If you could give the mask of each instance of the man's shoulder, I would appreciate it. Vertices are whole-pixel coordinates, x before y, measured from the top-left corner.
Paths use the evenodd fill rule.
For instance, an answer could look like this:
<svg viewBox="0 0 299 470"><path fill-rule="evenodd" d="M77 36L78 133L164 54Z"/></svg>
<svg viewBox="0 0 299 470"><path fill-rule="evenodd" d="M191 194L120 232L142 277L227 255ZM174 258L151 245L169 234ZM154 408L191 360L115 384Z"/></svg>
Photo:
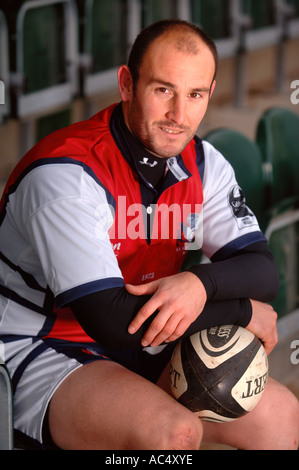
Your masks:
<svg viewBox="0 0 299 470"><path fill-rule="evenodd" d="M89 119L74 123L64 128L58 129L42 139L23 157L23 165L29 165L34 162L41 159L55 159L66 157L78 160L85 160L92 152L92 148L104 140L108 143L113 141L110 131L109 126L110 117L115 106L111 106L98 113Z"/></svg>

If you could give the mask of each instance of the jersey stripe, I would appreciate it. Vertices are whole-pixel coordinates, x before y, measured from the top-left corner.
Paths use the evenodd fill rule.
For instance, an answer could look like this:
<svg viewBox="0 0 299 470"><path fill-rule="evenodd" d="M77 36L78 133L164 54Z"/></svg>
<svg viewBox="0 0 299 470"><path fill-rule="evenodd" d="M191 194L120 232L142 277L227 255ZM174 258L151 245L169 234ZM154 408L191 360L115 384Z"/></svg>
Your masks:
<svg viewBox="0 0 299 470"><path fill-rule="evenodd" d="M80 286L76 287L64 292L56 297L56 302L57 308L60 308L72 301L89 294L94 292L117 287L124 287L124 282L122 278L107 278L102 280L94 281L90 282Z"/></svg>
<svg viewBox="0 0 299 470"><path fill-rule="evenodd" d="M0 294L9 299L33 311L41 314L45 314L44 311L43 307L41 307L33 303L26 299L4 286L0 285Z"/></svg>
<svg viewBox="0 0 299 470"><path fill-rule="evenodd" d="M2 261L12 269L20 274L26 285L32 289L40 291L45 293L46 289L41 286L31 274L24 271L21 267L16 265L12 262L1 252L0 253L0 260Z"/></svg>
<svg viewBox="0 0 299 470"><path fill-rule="evenodd" d="M260 231L250 233L246 234L234 240L223 247L214 254L211 259L214 262L223 260L231 256L235 252L257 242L267 241L262 232Z"/></svg>

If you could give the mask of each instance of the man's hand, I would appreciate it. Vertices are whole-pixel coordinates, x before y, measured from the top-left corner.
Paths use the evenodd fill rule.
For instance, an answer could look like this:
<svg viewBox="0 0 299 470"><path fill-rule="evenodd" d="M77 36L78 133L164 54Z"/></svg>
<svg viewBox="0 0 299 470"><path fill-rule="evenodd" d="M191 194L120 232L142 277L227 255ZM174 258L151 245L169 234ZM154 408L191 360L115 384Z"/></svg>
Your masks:
<svg viewBox="0 0 299 470"><path fill-rule="evenodd" d="M144 295L153 294L151 298L140 310L128 328L129 333L134 334L149 317L158 309L159 312L144 335L141 343L144 347L150 345L153 347L157 346L164 342L170 342L179 338L202 311L205 305L207 298L206 292L204 286L197 276L189 272L184 272L171 276L167 277L145 284L136 286L130 285L126 285L127 291L134 295Z"/></svg>
<svg viewBox="0 0 299 470"><path fill-rule="evenodd" d="M270 305L254 300L250 300L252 305L252 317L250 322L246 328L258 337L262 341L267 355L273 350L278 341L277 322L277 314Z"/></svg>

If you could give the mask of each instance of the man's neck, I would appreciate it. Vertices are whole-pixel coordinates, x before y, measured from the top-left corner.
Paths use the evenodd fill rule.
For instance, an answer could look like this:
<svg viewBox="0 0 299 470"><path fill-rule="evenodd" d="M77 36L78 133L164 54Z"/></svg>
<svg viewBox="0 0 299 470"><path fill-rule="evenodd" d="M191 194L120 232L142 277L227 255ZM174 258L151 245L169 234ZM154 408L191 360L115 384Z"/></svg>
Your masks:
<svg viewBox="0 0 299 470"><path fill-rule="evenodd" d="M146 180L149 183L155 188L160 185L164 178L167 159L163 159L156 156L151 153L146 149L142 143L132 132L128 124L128 120L126 119L125 114L124 107L122 107L122 111L120 120L120 124L123 132L130 147L131 151L136 167L139 172Z"/></svg>

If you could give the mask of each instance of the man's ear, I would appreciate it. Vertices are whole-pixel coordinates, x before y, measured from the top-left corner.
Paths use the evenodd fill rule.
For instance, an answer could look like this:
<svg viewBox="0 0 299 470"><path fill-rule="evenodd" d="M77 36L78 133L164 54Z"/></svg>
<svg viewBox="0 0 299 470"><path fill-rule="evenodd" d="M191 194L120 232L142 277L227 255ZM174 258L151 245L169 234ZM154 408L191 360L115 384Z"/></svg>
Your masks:
<svg viewBox="0 0 299 470"><path fill-rule="evenodd" d="M127 65L122 65L118 70L118 84L120 96L123 102L129 101L133 95L133 82L131 73Z"/></svg>
<svg viewBox="0 0 299 470"><path fill-rule="evenodd" d="M212 84L210 89L210 93L209 98L211 99L213 93L216 85L216 81L214 80Z"/></svg>

